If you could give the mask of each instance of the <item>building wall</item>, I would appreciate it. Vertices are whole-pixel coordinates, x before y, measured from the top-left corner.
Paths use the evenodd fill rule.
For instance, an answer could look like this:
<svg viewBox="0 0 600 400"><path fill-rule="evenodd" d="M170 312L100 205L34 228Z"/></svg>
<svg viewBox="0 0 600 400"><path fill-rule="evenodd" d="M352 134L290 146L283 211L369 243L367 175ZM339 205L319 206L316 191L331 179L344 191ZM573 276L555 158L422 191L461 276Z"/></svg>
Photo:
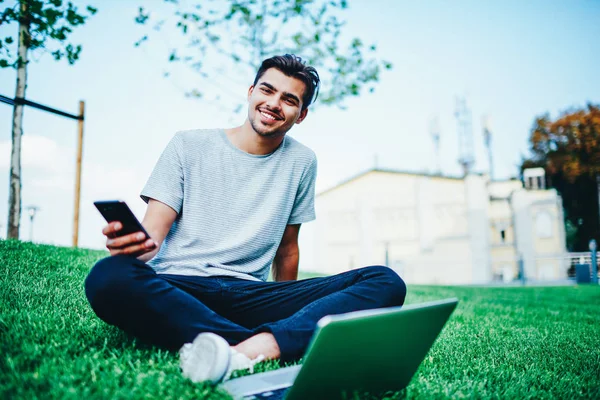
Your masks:
<svg viewBox="0 0 600 400"><path fill-rule="evenodd" d="M566 251L560 196L553 190L530 191L523 189L520 181L489 182L486 176L469 175L466 179L448 178L396 172L371 171L317 196L316 205L317 220L302 227L300 235L301 255L300 267L304 270L332 274L370 265L387 265L398 271L408 283L439 284L461 284L484 283L496 280L510 282L519 276L519 254L523 257L526 276L531 279L560 279L567 276L558 257Z"/></svg>
<svg viewBox="0 0 600 400"><path fill-rule="evenodd" d="M548 280L563 279L567 277L567 271L568 267L565 260L566 246L561 198L554 189L544 190L529 190L521 189L513 193L512 202L515 215L516 234L517 242L516 250L523 258L525 278L531 280Z"/></svg>
<svg viewBox="0 0 600 400"><path fill-rule="evenodd" d="M488 185L490 198L489 203L490 227L490 251L492 267L492 280L496 281L511 282L519 277L519 266L517 259L513 213L510 197L513 192L522 189L522 183L518 180L507 180L509 181L491 182Z"/></svg>
<svg viewBox="0 0 600 400"><path fill-rule="evenodd" d="M487 283L492 279L490 249L490 235L489 228L490 224L489 209L489 195L487 182L487 178L474 175L469 175L465 179L467 198L467 215L469 224L468 235L471 249L472 265L472 275L469 283Z"/></svg>
<svg viewBox="0 0 600 400"><path fill-rule="evenodd" d="M439 282L469 283L473 280L472 259L466 198L466 188L464 180L384 172L371 172L318 196L316 203L317 221L309 229L301 228L301 265L303 269L320 271L329 274L369 265L389 265L405 275L405 279L420 283Z"/></svg>

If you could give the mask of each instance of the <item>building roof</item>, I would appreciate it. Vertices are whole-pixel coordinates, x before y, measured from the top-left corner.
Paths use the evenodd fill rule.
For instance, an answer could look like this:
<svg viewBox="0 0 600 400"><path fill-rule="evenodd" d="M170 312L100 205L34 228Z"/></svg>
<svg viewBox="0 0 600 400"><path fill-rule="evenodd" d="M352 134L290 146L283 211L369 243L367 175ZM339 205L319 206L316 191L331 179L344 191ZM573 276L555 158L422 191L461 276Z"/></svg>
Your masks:
<svg viewBox="0 0 600 400"><path fill-rule="evenodd" d="M335 185L318 193L317 196L319 196L334 190L372 172L379 172L395 174L417 176L437 178L443 179L456 180L463 180L463 177L453 176L438 174L424 172L406 171L390 169L380 168L373 168L363 171L347 179L346 179ZM483 175L478 173L475 175Z"/></svg>

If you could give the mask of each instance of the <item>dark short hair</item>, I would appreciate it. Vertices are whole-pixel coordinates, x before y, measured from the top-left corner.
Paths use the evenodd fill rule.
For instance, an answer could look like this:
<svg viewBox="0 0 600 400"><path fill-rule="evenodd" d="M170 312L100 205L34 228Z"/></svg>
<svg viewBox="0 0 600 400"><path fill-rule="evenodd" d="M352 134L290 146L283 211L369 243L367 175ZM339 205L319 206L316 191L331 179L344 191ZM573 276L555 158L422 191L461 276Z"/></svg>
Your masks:
<svg viewBox="0 0 600 400"><path fill-rule="evenodd" d="M292 54L286 54L282 56L275 56L264 60L257 72L253 85L255 86L264 73L270 68L274 68L280 71L286 75L300 80L305 84L306 88L302 98L302 110L306 109L311 103L315 101L318 96L320 81L319 75L314 67L308 66L305 63L300 57Z"/></svg>

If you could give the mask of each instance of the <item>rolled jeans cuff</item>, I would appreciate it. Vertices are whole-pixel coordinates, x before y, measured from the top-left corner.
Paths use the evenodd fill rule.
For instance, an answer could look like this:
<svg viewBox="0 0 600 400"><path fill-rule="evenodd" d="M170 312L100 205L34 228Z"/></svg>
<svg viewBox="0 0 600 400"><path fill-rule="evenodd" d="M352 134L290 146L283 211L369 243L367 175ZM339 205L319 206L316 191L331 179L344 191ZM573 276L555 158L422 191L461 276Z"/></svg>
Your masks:
<svg viewBox="0 0 600 400"><path fill-rule="evenodd" d="M309 331L284 329L279 323L269 323L256 328L255 333L267 332L271 333L274 337L279 347L280 353L280 360L283 362L291 362L299 360L303 356L306 349L307 335L310 341L310 337L314 334L314 329Z"/></svg>

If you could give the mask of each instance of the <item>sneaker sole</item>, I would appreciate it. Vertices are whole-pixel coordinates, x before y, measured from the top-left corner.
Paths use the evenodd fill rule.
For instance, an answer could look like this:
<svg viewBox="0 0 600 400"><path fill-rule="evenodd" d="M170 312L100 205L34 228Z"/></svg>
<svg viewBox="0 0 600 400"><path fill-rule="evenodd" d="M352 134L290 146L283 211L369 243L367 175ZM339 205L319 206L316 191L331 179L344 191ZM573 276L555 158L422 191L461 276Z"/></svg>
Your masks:
<svg viewBox="0 0 600 400"><path fill-rule="evenodd" d="M195 382L209 381L214 384L220 382L226 373L228 368L230 355L230 345L221 337L212 333L200 333L191 344L187 344L182 347L180 351L180 365L184 376Z"/></svg>

